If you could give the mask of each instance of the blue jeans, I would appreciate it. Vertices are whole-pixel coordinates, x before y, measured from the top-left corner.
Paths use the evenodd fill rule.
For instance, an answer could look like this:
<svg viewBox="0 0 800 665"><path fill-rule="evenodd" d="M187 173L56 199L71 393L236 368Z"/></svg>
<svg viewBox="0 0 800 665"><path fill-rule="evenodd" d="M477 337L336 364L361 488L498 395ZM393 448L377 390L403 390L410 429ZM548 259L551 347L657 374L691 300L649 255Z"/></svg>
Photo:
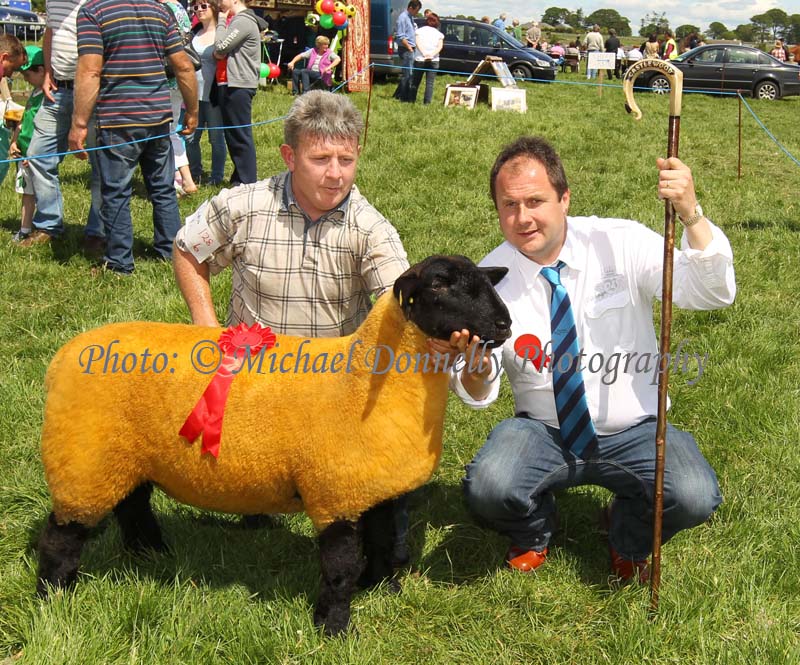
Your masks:
<svg viewBox="0 0 800 665"><path fill-rule="evenodd" d="M430 104L433 97L434 83L439 65L439 61L426 60L415 62L410 90L410 101L416 102L417 93L423 74L425 74L426 80L426 86L424 96L424 104Z"/></svg>
<svg viewBox="0 0 800 665"><path fill-rule="evenodd" d="M414 50L400 52L402 70L400 76L400 81L393 97L403 102L412 102L413 100L410 95L414 61Z"/></svg>
<svg viewBox="0 0 800 665"><path fill-rule="evenodd" d="M211 165L210 180L212 184L220 184L224 178L224 171L227 158L227 151L225 140L224 131L212 128L224 126L221 107L212 105L210 101L199 101L199 107L198 126L194 133L185 139L187 155L192 176L194 180L199 182L203 170L200 143L204 128L208 128L208 139L211 146Z"/></svg>
<svg viewBox="0 0 800 665"><path fill-rule="evenodd" d="M140 165L143 178L153 207L154 249L161 258L167 260L171 259L173 242L181 223L174 184L174 157L169 136L155 139L151 137L168 134L168 124L155 127L140 127L109 129L97 128L97 146L117 146L96 152L101 176L101 190L102 198L101 219L106 232L107 244L104 262L109 269L123 273L133 273L133 231L130 211L131 185L136 165ZM136 140L141 142L126 145L117 145Z"/></svg>
<svg viewBox="0 0 800 665"><path fill-rule="evenodd" d="M53 92L54 103L45 98L34 120L34 132L27 153L30 156L59 153L66 151L73 109L73 89L59 88ZM54 156L46 158L30 160L32 181L36 194L36 209L33 220L34 227L53 236L59 236L64 232L63 201L59 178L59 166L63 157ZM92 201L89 212L86 230L87 235L103 236L103 230L99 219L100 195L99 179L96 166L96 151L89 151L89 159L92 166L91 185Z"/></svg>
<svg viewBox="0 0 800 665"><path fill-rule="evenodd" d="M309 91L314 83L322 80L322 76L320 72L303 67L304 68L294 68L292 72L293 92L298 94L302 94Z"/></svg>
<svg viewBox="0 0 800 665"><path fill-rule="evenodd" d="M599 485L615 493L609 531L609 543L625 558L643 560L650 554L652 546L653 513L652 508L655 461L655 418L649 419L623 432L600 437L597 456L584 461L561 449L559 430L525 417L515 417L501 422L490 434L485 444L468 466L463 485L467 504L477 517L524 549L543 550L549 544L556 522L555 491L587 484ZM722 501L715 473L700 452L693 437L668 425L666 436L663 527L663 543L680 531L704 523Z"/></svg>

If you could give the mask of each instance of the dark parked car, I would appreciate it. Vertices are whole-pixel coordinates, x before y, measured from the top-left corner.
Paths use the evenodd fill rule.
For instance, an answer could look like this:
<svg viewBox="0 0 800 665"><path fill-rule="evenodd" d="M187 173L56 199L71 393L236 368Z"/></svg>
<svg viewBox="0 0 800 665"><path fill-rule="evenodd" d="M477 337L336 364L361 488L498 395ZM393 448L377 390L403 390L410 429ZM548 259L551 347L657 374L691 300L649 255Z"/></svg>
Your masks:
<svg viewBox="0 0 800 665"><path fill-rule="evenodd" d="M46 26L36 13L13 7L7 6L0 6L0 24L2 32L17 36L20 40L27 41L38 41L42 36Z"/></svg>
<svg viewBox="0 0 800 665"><path fill-rule="evenodd" d="M683 72L683 89L688 90L734 92L738 90L761 99L774 100L786 96L800 94L800 68L797 64L782 62L755 48L728 44L702 46L687 52L671 62ZM654 92L664 93L670 90L669 81L664 75L649 71L640 75L635 85L649 86Z"/></svg>
<svg viewBox="0 0 800 665"><path fill-rule="evenodd" d="M546 54L522 44L509 34L490 24L464 19L442 18L440 30L445 36L443 49L440 55L440 70L471 73L486 56L498 56L504 60L514 77L550 81L556 78L556 66L554 61Z"/></svg>

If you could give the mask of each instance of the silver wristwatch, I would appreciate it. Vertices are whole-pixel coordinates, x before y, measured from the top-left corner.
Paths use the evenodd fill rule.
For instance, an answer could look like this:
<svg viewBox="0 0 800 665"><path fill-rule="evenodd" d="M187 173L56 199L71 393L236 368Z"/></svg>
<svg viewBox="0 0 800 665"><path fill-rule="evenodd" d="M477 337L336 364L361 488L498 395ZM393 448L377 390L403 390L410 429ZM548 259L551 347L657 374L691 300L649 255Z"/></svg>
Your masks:
<svg viewBox="0 0 800 665"><path fill-rule="evenodd" d="M689 217L685 219L679 216L679 218L684 227L691 227L703 218L704 214L702 209L699 203L694 207L694 213Z"/></svg>

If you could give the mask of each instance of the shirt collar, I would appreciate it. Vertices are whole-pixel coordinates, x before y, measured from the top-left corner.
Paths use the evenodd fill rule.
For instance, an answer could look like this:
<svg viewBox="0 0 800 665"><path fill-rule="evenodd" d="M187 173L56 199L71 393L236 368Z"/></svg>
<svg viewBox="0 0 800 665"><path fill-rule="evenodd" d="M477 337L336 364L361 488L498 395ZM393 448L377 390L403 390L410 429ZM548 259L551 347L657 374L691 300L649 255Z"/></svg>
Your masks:
<svg viewBox="0 0 800 665"><path fill-rule="evenodd" d="M309 222L311 221L309 217L297 202L292 189L292 184L291 171L286 171L285 176L281 209L282 211L295 212L304 216ZM319 218L318 222L329 221L339 224L343 224L349 207L352 192L352 188L351 191L337 207L327 212Z"/></svg>
<svg viewBox="0 0 800 665"><path fill-rule="evenodd" d="M567 217L567 230L565 240L558 257L551 265L556 265L559 261L563 261L569 269L580 272L585 264L585 257L587 250L586 242L580 237L574 226ZM517 250L514 255L514 260L518 271L526 288L530 289L544 266L529 258Z"/></svg>

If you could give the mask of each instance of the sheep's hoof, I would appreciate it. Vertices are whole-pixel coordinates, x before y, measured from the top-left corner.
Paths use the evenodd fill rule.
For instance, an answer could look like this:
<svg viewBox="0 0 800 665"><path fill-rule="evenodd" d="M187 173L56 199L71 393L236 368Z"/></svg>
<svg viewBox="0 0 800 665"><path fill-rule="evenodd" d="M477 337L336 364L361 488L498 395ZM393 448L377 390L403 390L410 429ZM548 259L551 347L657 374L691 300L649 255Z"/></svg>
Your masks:
<svg viewBox="0 0 800 665"><path fill-rule="evenodd" d="M262 514L260 515L245 515L242 517L241 524L244 529L258 529L267 528L271 529L277 526L275 519L271 515Z"/></svg>
<svg viewBox="0 0 800 665"><path fill-rule="evenodd" d="M395 576L387 580L387 589L389 593L394 594L398 594L402 591L400 582Z"/></svg>
<svg viewBox="0 0 800 665"><path fill-rule="evenodd" d="M314 619L314 623L317 628L322 628L323 632L326 637L334 637L341 634L347 630L349 623L350 615L349 608L341 610L331 609L326 616L323 617L315 612Z"/></svg>

